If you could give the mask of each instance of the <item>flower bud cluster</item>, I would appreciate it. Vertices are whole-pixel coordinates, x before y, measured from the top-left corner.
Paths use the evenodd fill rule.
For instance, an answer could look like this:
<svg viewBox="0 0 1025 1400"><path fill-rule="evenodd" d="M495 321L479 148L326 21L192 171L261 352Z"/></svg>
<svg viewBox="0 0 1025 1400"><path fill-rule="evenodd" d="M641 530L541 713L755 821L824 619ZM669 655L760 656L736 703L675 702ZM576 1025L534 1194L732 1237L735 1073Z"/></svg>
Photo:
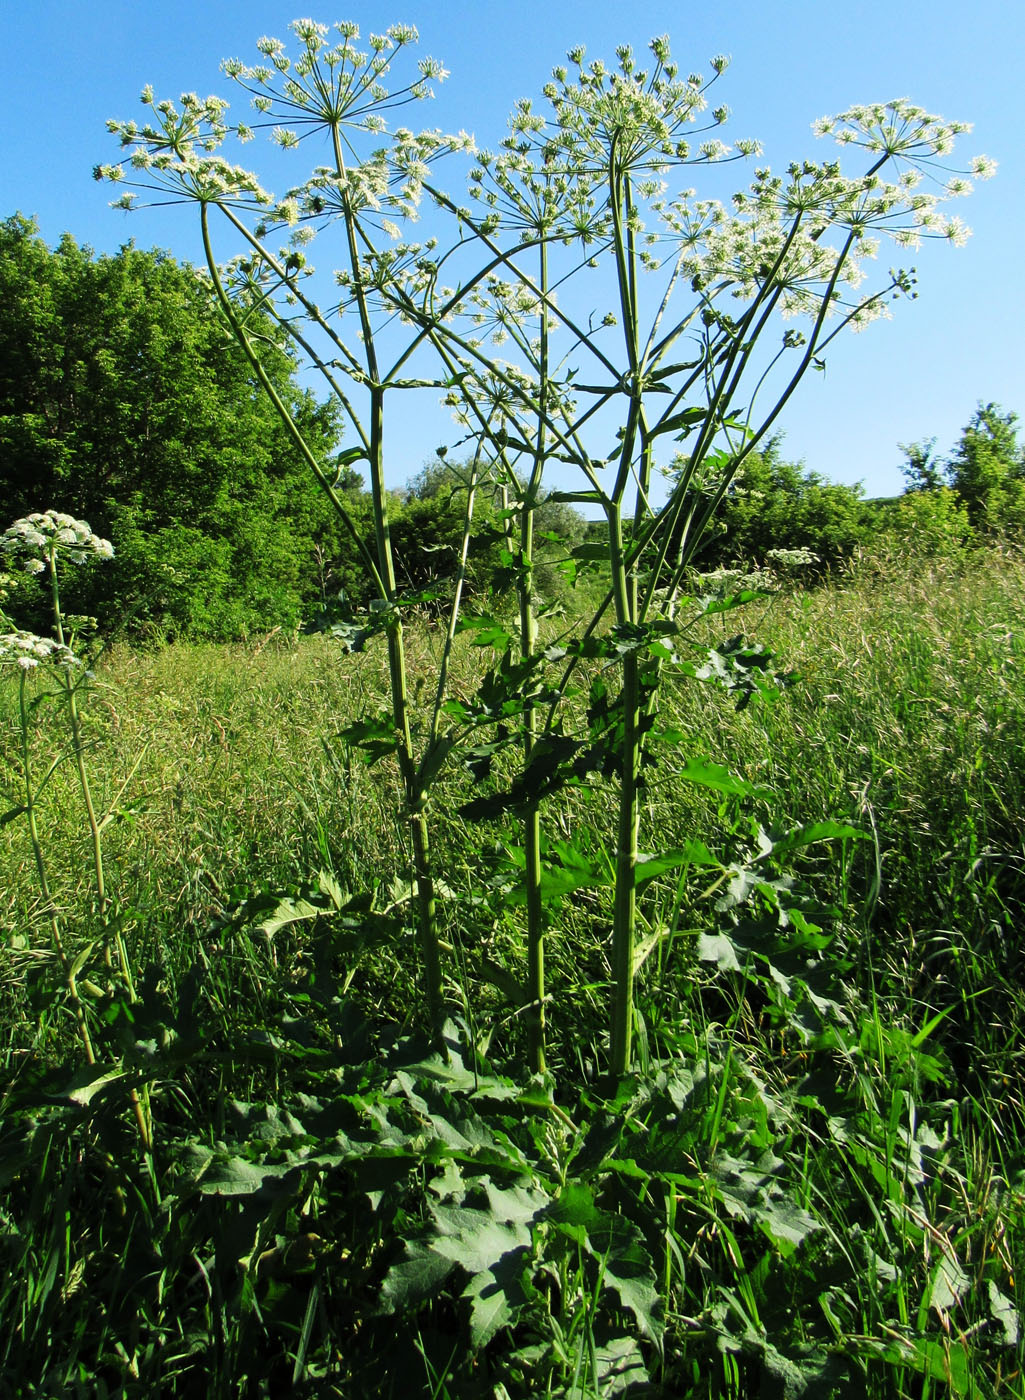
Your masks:
<svg viewBox="0 0 1025 1400"><path fill-rule="evenodd" d="M568 66L557 67L543 91L552 108L552 121L543 124L546 142L566 170L606 169L611 142L624 165L636 171L642 167L657 172L684 161L707 163L730 157L731 149L716 139L701 144L695 157L683 133L707 108L707 90L725 70L729 61L721 55L711 60L712 78L694 72L684 78L671 56L667 37L661 36L648 45L655 62L650 69L639 67L629 45L618 48L619 70L610 70L600 59L584 66L584 50L578 47L568 54L569 65L577 71L571 76ZM528 105L521 104L511 123L514 134L537 140L541 127ZM720 105L712 111L706 129L721 126L728 119L728 108ZM745 142L746 153L755 151L757 143Z"/></svg>
<svg viewBox="0 0 1025 1400"><path fill-rule="evenodd" d="M860 289L883 235L908 248L929 236L962 243L970 231L936 207L994 172L994 163L980 155L958 172L943 164L967 124L944 121L903 100L857 107L816 123L815 131L866 153L860 173L847 174L836 161L793 163L782 176L756 168L753 181L729 202L702 200L669 180L690 167L761 155L757 141L718 139L730 109L709 103L708 92L728 66L724 56L713 57L708 75L680 70L664 36L653 40L643 62L624 44L610 66L572 50L544 89L545 103L517 102L498 152L478 151L472 136L389 126L393 110L432 95L429 84L448 76L436 59L422 59L406 87L385 87L395 53L418 40L411 25L368 35L361 51L358 26L299 20L290 27L299 51L291 57L280 39L262 38L257 64L227 60L222 70L249 95L256 116L229 126L224 100L184 94L178 105L142 93L152 124L110 123L129 153L123 165L99 169L100 176L223 207L239 229L238 210L251 216L250 252L226 267L223 279L241 301L295 306L336 343L326 363L361 386L368 382L367 361L326 324L356 310L355 345L396 322L419 328L418 342L447 335L461 371L444 383L458 422L471 428L486 411L508 427L510 444L528 437L514 428L517 412L545 413L554 433L576 413L575 393L596 397L584 421L613 394L633 390L598 344L597 332L633 315L622 295L618 309L580 323L568 293L562 309L552 291L608 253L665 272L669 290L691 288L694 303L665 344L689 326L711 351L739 338L744 322L773 315L810 317L808 332L786 330L782 348L821 369L822 324L829 315L855 330L888 313L890 299L914 295L914 270L894 269L871 294ZM260 129L285 150L314 138L332 148L335 160L277 199L218 153L228 136L248 141ZM358 231L336 276L339 301L323 313L302 286L312 272L302 248L335 219ZM459 232L448 250L404 237L426 199L454 216ZM472 155L468 209L443 194L434 175L440 161L457 151ZM532 273L531 251L576 245L586 248L578 265L564 274ZM601 384L576 386L564 334L594 354L604 370ZM461 248L477 241L488 249L489 268L445 286ZM495 347L510 343L520 369L484 353L486 339ZM275 256L265 241L277 229L290 243ZM558 332L564 339L554 358L550 343ZM648 348L661 354L654 328Z"/></svg>
<svg viewBox="0 0 1025 1400"><path fill-rule="evenodd" d="M69 647L52 639L41 637L29 632L22 630L0 635L0 665L14 665L24 671L33 670L43 663L51 663L60 667L69 668L81 664L74 656Z"/></svg>
<svg viewBox="0 0 1025 1400"><path fill-rule="evenodd" d="M105 560L112 558L115 552L110 542L94 534L89 525L63 513L50 510L44 513L36 512L17 521L0 535L0 554L18 563L27 573L42 573L58 556L76 564L84 563L91 554Z"/></svg>
<svg viewBox="0 0 1025 1400"><path fill-rule="evenodd" d="M806 547L788 548L777 547L766 550L765 563L768 568L781 575L794 574L819 564L821 561L818 555Z"/></svg>

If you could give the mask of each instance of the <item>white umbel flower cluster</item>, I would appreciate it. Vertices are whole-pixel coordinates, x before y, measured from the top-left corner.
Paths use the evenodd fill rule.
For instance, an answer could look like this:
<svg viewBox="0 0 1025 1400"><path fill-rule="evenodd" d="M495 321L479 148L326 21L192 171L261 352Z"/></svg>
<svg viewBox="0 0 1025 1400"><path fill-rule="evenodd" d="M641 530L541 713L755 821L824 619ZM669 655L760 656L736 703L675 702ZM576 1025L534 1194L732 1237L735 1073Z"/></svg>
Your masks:
<svg viewBox="0 0 1025 1400"><path fill-rule="evenodd" d="M105 559L113 558L114 552L111 542L94 534L89 525L63 513L51 510L44 512L36 512L17 521L0 536L0 554L19 563L25 572L36 574L42 573L59 557L75 564L84 563L92 555Z"/></svg>
<svg viewBox="0 0 1025 1400"><path fill-rule="evenodd" d="M13 665L24 671L31 671L46 662L62 667L69 668L80 664L68 646L49 638L45 638L29 632L22 630L0 635L0 666Z"/></svg>

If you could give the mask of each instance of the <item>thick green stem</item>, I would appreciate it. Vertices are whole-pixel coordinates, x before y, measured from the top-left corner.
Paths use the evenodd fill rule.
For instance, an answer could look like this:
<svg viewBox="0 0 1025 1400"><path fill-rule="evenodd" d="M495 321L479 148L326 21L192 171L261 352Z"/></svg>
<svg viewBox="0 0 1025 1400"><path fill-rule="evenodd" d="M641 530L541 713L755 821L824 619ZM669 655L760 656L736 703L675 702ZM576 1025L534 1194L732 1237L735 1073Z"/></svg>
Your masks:
<svg viewBox="0 0 1025 1400"><path fill-rule="evenodd" d="M370 377L371 419L367 455L374 511L376 558L369 552L351 518L268 377L222 285L212 250L206 204L201 206L201 221L207 262L218 298L236 337L250 361L264 389L329 498L350 531L384 605L393 609L397 596L383 473L383 388L376 380L376 362L370 318L360 274L354 231L354 213L346 206L346 230ZM410 727L408 689L402 627L398 614L393 612L388 625L388 653L393 719L398 739L398 759L411 838L418 940L424 964L425 987L433 1035L439 1046L443 1045L442 1030L445 1018L434 884L430 866L429 840ZM340 147L336 152L342 172Z"/></svg>
<svg viewBox="0 0 1025 1400"><path fill-rule="evenodd" d="M418 942L423 963L424 986L434 1041L443 1052L445 1015L435 889L430 858L429 834L411 730L403 632L400 614L394 610L397 594L383 467L384 391L379 372L371 317L356 239L358 220L343 183L344 226L369 379L370 419L368 463L374 514L378 576L383 586L385 604L392 610L388 627L388 650L394 724L398 738L398 758L411 837ZM337 175L344 183L345 165L338 125L333 126L332 135Z"/></svg>
<svg viewBox="0 0 1025 1400"><path fill-rule="evenodd" d="M411 814L410 825L416 886L417 935L423 966L424 986L431 1022L433 1038L438 1048L444 1049L443 1031L446 1018L442 976L440 945L437 924L437 910L429 841L429 830L424 812L419 810Z"/></svg>
<svg viewBox="0 0 1025 1400"><path fill-rule="evenodd" d="M77 772L90 832L94 874L100 920L104 920L107 912L107 899L100 825L96 813L84 756L84 749L76 688L69 669L64 669L61 674L61 682L65 691ZM62 646L66 644L60 600L55 548L51 546L49 566L55 637ZM113 964L110 943L105 928L104 935L104 955L108 968ZM130 986L130 975L119 950L122 974Z"/></svg>
<svg viewBox="0 0 1025 1400"><path fill-rule="evenodd" d="M541 824L539 808L532 805L525 814L523 832L524 838L527 927L528 938L527 955L528 1049L531 1073L542 1074L546 1068L545 1051L546 1018L545 1013L544 914L541 896L542 863L541 858Z"/></svg>
<svg viewBox="0 0 1025 1400"><path fill-rule="evenodd" d="M615 1075L623 1076L630 1071L634 1013L634 973L636 930L636 876L639 818L639 782L642 740L639 698L639 670L637 653L629 650L623 658L621 766L613 922L613 972L615 989L612 1023L611 1071ZM615 508L608 517L613 589L615 593L617 616L622 623L632 620L636 589L627 570L620 511Z"/></svg>
<svg viewBox="0 0 1025 1400"><path fill-rule="evenodd" d="M21 672L19 688L19 712L21 735L22 763L25 797L25 812L37 873L38 882L47 912L53 946L61 965L75 1016L78 1033L82 1042L87 1063L93 1066L96 1060L83 1004L78 992L75 972L65 949L58 919L50 892L36 814L35 795L32 784L30 755L28 737L29 732L28 709L26 698L26 672Z"/></svg>
<svg viewBox="0 0 1025 1400"><path fill-rule="evenodd" d="M537 422L532 470L527 485L521 518L519 587L520 647L524 659L534 655L537 639L533 581L534 527L535 504L543 476L546 447L545 425L549 366L549 314L547 306L548 282L547 243L542 240L540 247L539 285L542 294ZM532 1073L542 1073L545 1068L545 1013L544 912L541 894L541 828L539 807L532 802L524 815L523 836L524 841L527 930L527 965L528 1053ZM523 735L524 768L530 762L536 738L537 716L533 705L529 703L524 712Z"/></svg>
<svg viewBox="0 0 1025 1400"><path fill-rule="evenodd" d="M611 1071L622 1077L630 1071L634 1014L634 974L636 931L636 874L639 820L639 781L643 729L640 722L638 660L636 651L630 649L623 657L621 765L613 917L613 957L614 995L611 1043ZM614 244L625 344L630 363L631 400L620 453L620 464L608 516L612 587L618 624L627 626L637 622L638 584L623 541L622 510L639 433L643 442L643 412L636 274L637 255L630 213L632 198L628 173L620 167L615 140L610 151L609 189L613 218Z"/></svg>
<svg viewBox="0 0 1025 1400"><path fill-rule="evenodd" d="M480 468L480 455L479 451L473 462L468 483L462 535L459 548L457 569L444 645L439 666L430 730L430 744L435 744L439 737L443 703L446 697L453 649L458 629L463 591L465 586Z"/></svg>
<svg viewBox="0 0 1025 1400"><path fill-rule="evenodd" d="M401 617L394 607L398 593L392 552L383 467L384 389L377 384L371 388L369 473L373 500L378 571L385 589L385 604L392 610L388 620L388 653L393 722L398 739L397 753L411 838L418 942L423 963L424 987L434 1040L442 1048L445 1013L435 890L430 858L429 832L424 809L424 796L419 777L411 729L409 691Z"/></svg>
<svg viewBox="0 0 1025 1400"><path fill-rule="evenodd" d="M393 721L398 738L397 756L403 787L405 806L411 836L417 935L423 965L424 987L434 1039L441 1046L445 1015L435 889L430 857L429 831L424 810L424 796L419 782L411 732L409 699L402 624L397 614L390 621L388 633L388 651Z"/></svg>

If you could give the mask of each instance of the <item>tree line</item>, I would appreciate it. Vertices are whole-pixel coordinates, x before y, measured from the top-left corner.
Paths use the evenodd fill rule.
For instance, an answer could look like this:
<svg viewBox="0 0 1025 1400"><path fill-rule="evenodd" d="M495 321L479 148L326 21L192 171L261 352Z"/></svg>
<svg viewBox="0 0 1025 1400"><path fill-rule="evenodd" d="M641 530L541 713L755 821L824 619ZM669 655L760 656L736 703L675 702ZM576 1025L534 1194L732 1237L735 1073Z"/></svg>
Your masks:
<svg viewBox="0 0 1025 1400"><path fill-rule="evenodd" d="M356 608L369 603L352 544L227 329L204 275L164 253L125 245L118 254L96 256L67 233L52 250L30 220L16 214L0 224L0 491L6 521L49 507L87 521L116 548L112 567L82 572L69 605L80 613L123 620L129 634L223 639L298 627L342 604ZM763 564L770 550L799 550L814 556L812 570L833 570L857 549L888 535L920 549L947 549L974 538L1025 535L1025 449L1018 443L1016 414L980 404L949 458L937 454L935 440L903 445L907 491L891 501L865 501L859 487L839 484L784 458L779 438L745 461L699 558L701 569ZM413 596L430 598L451 573L463 533L468 489L466 469L439 456L428 463L390 501L391 532L401 584ZM360 474L345 462L336 410L300 387L296 359L269 318L260 328L264 369L345 496L356 525L371 535L371 504ZM588 522L571 506L551 497L542 503L536 525L543 544L537 566L541 594L565 592L575 572L574 558L587 558ZM500 590L508 554L503 548L510 493L485 477L475 494L469 580L480 591ZM18 613L30 617L35 597L24 579L5 584L24 593Z"/></svg>

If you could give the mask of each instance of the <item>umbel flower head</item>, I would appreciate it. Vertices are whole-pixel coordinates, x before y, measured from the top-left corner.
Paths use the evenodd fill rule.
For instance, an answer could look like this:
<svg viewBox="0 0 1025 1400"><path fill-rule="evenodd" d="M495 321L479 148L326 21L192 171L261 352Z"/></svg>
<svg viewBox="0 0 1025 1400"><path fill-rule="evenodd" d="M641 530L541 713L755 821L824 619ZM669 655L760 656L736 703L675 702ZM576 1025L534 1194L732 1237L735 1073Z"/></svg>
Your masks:
<svg viewBox="0 0 1025 1400"><path fill-rule="evenodd" d="M49 662L60 667L69 668L80 664L69 647L50 638L46 638L21 630L0 635L0 666L13 665L24 671L33 670L43 663Z"/></svg>
<svg viewBox="0 0 1025 1400"><path fill-rule="evenodd" d="M55 565L58 557L77 564L85 563L91 554L105 560L112 558L115 552L110 542L94 534L89 525L63 513L50 510L46 512L36 512L17 521L0 536L0 554L19 563L25 572L38 574Z"/></svg>

